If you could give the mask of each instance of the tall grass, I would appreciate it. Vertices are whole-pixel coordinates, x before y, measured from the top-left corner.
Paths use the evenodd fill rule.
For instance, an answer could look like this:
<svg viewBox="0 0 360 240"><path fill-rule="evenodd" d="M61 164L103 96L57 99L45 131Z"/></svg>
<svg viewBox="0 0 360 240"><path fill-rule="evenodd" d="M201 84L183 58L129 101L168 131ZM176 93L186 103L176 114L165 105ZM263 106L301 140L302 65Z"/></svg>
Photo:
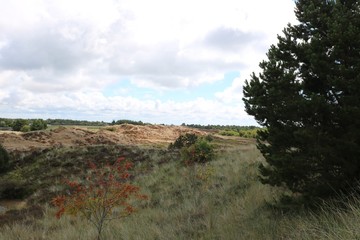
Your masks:
<svg viewBox="0 0 360 240"><path fill-rule="evenodd" d="M343 199L340 207L339 202L329 201L320 206L315 212L305 211L296 215L283 217L282 234L287 239L327 239L331 240L346 239L360 239L360 199L356 196L351 198Z"/></svg>
<svg viewBox="0 0 360 240"><path fill-rule="evenodd" d="M176 159L149 166L148 171L144 171L144 166L137 165L141 172L136 178L134 184L139 185L144 193L149 196L149 201L140 206L137 213L129 217L112 221L104 233L104 239L195 239L360 239L360 201L355 198L348 202L347 208L338 208L336 204L330 202L319 207L319 211L315 212L304 210L299 213L283 213L271 207L270 203L279 197L279 190L260 184L257 178L257 165L263 159L252 143L229 148L218 154L216 160L210 163L206 167L200 166L193 168L186 167ZM57 220L54 216L55 212L51 206L47 206L44 217L40 219L30 219L8 226L3 226L0 230L0 239L20 239L24 240L37 239L95 239L96 233L91 225L78 218L67 217ZM196 177L200 168L211 169L209 177L204 181ZM154 154L153 161L162 161L159 155Z"/></svg>

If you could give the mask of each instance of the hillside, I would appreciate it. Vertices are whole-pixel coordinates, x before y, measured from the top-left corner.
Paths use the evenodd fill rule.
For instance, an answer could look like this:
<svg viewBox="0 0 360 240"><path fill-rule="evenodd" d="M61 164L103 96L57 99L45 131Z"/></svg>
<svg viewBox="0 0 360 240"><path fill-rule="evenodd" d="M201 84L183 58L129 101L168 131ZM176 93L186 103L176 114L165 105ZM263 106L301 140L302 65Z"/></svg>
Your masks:
<svg viewBox="0 0 360 240"><path fill-rule="evenodd" d="M122 124L124 125L119 125L104 127L94 130L83 127L59 127L51 130L30 132L26 133L4 131L0 131L0 143L9 151L28 151L47 148L56 147L84 146L102 144L110 145L114 144L131 145L145 144L150 145L166 145L173 141L182 134L189 133L194 133L198 135L203 135L207 132L180 126L146 125L141 125Z"/></svg>
<svg viewBox="0 0 360 240"><path fill-rule="evenodd" d="M64 178L78 176L82 169L86 168L88 162L113 161L119 156L123 156L139 165L141 173L147 174L160 164L179 160L179 152L167 151L167 146L182 134L193 133L200 136L209 134L204 130L198 130L182 126L146 125L139 125L124 124L113 126L101 127L94 129L76 126L69 127L58 127L47 130L23 133L7 131L0 131L0 143L8 150L12 157L11 167L7 173L0 176L0 225L22 219L24 215L37 215L41 213L42 203L48 203L58 192L58 187ZM215 140L213 144L217 145L217 151L223 151L227 148L242 145L246 148L255 140L236 137L213 135Z"/></svg>
<svg viewBox="0 0 360 240"><path fill-rule="evenodd" d="M71 239L82 240L93 239L96 234L92 226L82 218L66 217L59 220L55 218L55 210L50 203L52 197L66 192L63 179L80 179L89 161L98 163L116 160L118 156L123 156L134 164L132 183L140 187L141 191L149 197L148 201L138 205L138 211L132 216L112 221L104 233L104 239L262 239L357 239L360 235L359 219L360 213L358 198L343 201L347 208L339 208L331 202L326 202L314 211L305 209L291 212L288 204L283 205L278 202L282 191L262 184L258 181L258 165L264 159L256 148L254 139L214 135L212 143L216 148L216 157L211 163L191 168L182 163L179 151L167 150L168 143L175 140L178 135L188 132L192 132L202 135L208 133L183 127L122 125L91 130L80 127L62 127L51 130L26 133L0 132L0 140L10 152L12 158L11 169L0 177L0 239L52 239L56 240Z"/></svg>

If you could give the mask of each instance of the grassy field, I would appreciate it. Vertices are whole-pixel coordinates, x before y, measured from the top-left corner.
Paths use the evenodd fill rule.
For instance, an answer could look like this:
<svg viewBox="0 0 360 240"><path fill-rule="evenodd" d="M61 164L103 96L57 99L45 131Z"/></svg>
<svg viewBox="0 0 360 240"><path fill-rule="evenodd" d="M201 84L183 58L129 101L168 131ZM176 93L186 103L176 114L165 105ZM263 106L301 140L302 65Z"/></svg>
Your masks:
<svg viewBox="0 0 360 240"><path fill-rule="evenodd" d="M0 229L0 239L9 240L15 239L28 240L49 239L86 240L95 238L96 233L92 226L82 219L67 216L58 220L54 217L55 211L49 203L49 198L61 190L60 181L62 176L75 176L84 165L85 160L94 159L110 159L123 154L135 163L134 184L141 187L143 193L149 195L149 200L138 206L138 211L130 217L112 221L104 231L104 239L244 239L360 239L360 201L355 198L348 200L347 208L339 209L336 204L328 202L318 207L317 211L312 210L284 211L275 204L280 195L281 190L262 185L258 180L257 166L263 159L253 143L249 142L238 144L226 144L226 140L217 143L217 158L206 166L187 167L182 164L178 154L164 149L138 148L130 148L118 146L99 146L74 149L58 149L33 155L32 161L28 160L9 174L23 180L37 174L32 180L31 188L38 189L31 197L33 202L42 204L43 217L29 216L22 220L3 225ZM206 178L199 179L200 173L207 173Z"/></svg>

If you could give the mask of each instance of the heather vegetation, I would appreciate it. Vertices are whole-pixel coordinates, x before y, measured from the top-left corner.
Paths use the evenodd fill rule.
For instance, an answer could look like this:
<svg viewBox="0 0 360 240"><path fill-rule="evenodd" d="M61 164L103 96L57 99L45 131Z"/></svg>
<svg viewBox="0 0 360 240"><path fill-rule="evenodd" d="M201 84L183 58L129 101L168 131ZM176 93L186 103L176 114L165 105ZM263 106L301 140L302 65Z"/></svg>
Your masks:
<svg viewBox="0 0 360 240"><path fill-rule="evenodd" d="M223 139L214 137L212 143L216 153L213 159L205 164L187 165L183 163L180 151L147 147L108 146L104 145L74 148L60 148L37 152L27 156L11 156L17 165L1 176L1 182L10 178L19 180L18 187L31 188L31 194L27 196L29 211L16 215L14 211L6 213L5 218L0 218L1 227L0 239L95 239L98 234L96 229L79 215L65 215L59 219L55 217L57 210L51 203L51 199L68 192L71 188L64 183L63 179L85 179L89 161L100 164L115 163L118 156L123 156L133 164L133 168L129 170L131 184L138 187L147 197L146 201L134 202L135 212L125 218L115 219L106 223L102 230L102 239L312 239L355 239L360 234L358 220L360 214L357 197L344 199L341 209L338 202L328 201L312 210L297 207L281 200L284 189L261 184L258 180L258 165L265 160L252 142L240 142L235 139ZM116 209L114 206L114 214L121 214ZM10 216L18 216L17 219Z"/></svg>

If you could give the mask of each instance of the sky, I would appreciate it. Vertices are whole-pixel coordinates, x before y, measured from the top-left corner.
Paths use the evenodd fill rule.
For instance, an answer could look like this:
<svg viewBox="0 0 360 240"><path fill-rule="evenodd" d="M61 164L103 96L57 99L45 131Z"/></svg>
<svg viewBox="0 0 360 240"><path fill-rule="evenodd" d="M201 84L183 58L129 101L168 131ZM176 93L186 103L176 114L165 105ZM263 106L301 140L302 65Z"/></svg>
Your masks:
<svg viewBox="0 0 360 240"><path fill-rule="evenodd" d="M151 123L182 124L256 125L255 119L244 111L242 87L252 72L259 72L259 62L265 59L269 47L277 42L277 37L288 23L295 23L294 0L180 0L0 0L0 118L55 118L111 122L113 120L126 119Z"/></svg>

